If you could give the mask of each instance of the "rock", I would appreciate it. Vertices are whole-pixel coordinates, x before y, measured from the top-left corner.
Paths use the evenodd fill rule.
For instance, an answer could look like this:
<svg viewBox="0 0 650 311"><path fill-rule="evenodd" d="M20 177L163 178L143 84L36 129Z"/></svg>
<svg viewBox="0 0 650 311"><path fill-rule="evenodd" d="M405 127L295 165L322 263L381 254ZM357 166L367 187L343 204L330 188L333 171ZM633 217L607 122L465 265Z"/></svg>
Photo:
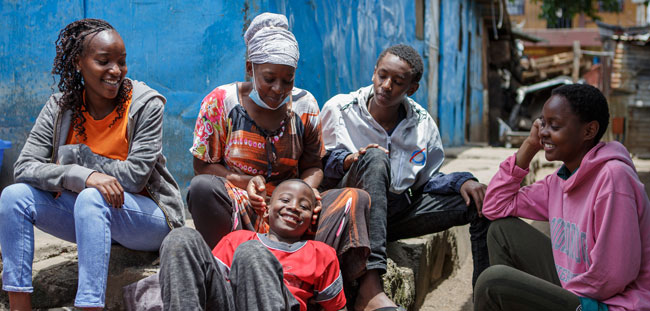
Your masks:
<svg viewBox="0 0 650 311"><path fill-rule="evenodd" d="M44 252L39 255L40 260L34 262L33 269L33 281L34 291L32 295L32 306L36 309L45 309L66 306L73 306L77 289L78 271L77 265L78 261L76 247L72 244L58 249L59 253L57 256ZM130 250L118 245L112 245L106 293L106 303L105 310L123 310L122 287L155 273L158 267L158 252L142 252ZM8 309L8 300L6 292L0 290L0 310Z"/></svg>
<svg viewBox="0 0 650 311"><path fill-rule="evenodd" d="M409 267L403 267L397 266L393 260L389 258L387 261L387 271L383 278L384 285L384 290L387 294L394 302L407 308L414 306L415 302L415 278L413 269Z"/></svg>
<svg viewBox="0 0 650 311"><path fill-rule="evenodd" d="M158 252L147 252L135 251L119 246L113 246L111 250L111 261L109 265L109 273L107 283L105 310L124 310L123 297L123 287L151 275L156 273L159 267Z"/></svg>
<svg viewBox="0 0 650 311"><path fill-rule="evenodd" d="M454 269L459 268L459 254L457 250L456 234L457 230L452 230L431 234L416 238L406 239L387 244L388 263L387 272L383 277L384 290L395 302L410 310L416 310L420 308L428 292L438 284L451 275Z"/></svg>

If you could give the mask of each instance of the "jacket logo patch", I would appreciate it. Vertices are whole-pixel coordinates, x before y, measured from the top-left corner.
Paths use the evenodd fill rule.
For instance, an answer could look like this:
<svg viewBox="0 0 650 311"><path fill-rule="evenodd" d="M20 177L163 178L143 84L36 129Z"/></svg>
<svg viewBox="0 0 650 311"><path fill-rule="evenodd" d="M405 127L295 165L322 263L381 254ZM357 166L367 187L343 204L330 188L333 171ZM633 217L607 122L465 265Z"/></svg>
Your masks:
<svg viewBox="0 0 650 311"><path fill-rule="evenodd" d="M411 155L410 159L409 160L410 163L421 165L424 165L426 161L426 154L425 152L426 148L424 148L420 150L415 150Z"/></svg>

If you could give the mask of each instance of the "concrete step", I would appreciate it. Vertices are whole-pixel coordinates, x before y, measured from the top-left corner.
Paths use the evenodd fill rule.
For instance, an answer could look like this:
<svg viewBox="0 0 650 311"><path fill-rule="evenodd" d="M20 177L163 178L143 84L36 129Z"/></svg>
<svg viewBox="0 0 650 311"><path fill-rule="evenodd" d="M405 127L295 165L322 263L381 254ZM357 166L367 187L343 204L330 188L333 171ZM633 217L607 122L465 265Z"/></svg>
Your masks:
<svg viewBox="0 0 650 311"><path fill-rule="evenodd" d="M460 226L445 231L416 238L401 240L388 244L387 251L389 257L387 273L383 277L385 291L396 303L403 306L409 310L419 310L425 302L426 295L455 273L458 269L461 263L466 261L470 254L468 226ZM470 289L471 287L471 273L470 275Z"/></svg>
<svg viewBox="0 0 650 311"><path fill-rule="evenodd" d="M383 278L386 290L395 301L411 310L417 310L423 303L427 293L434 287L448 277L459 267L459 263L469 256L469 240L464 238L459 241L456 236L463 233L467 236L467 225L435 234L431 234L416 238L401 240L387 244L387 252L389 256L388 271ZM33 266L33 285L35 289L31 299L34 309L51 309L62 310L73 307L77 286L78 262L76 245L56 238L36 229L36 256ZM157 272L159 267L158 254L154 252L141 252L129 250L119 245L113 245L111 251L106 296L106 310L124 310L122 287ZM0 290L0 310L8 310L8 300L6 292Z"/></svg>
<svg viewBox="0 0 650 311"><path fill-rule="evenodd" d="M76 245L62 247L58 256L45 257L35 260L33 267L33 281L34 291L32 295L32 306L36 309L45 309L67 307L73 307L77 286L78 274ZM122 287L155 273L158 268L158 252L142 252L130 250L118 245L112 245L106 294L106 310L123 310ZM3 290L0 294L0 310L8 309L8 296Z"/></svg>

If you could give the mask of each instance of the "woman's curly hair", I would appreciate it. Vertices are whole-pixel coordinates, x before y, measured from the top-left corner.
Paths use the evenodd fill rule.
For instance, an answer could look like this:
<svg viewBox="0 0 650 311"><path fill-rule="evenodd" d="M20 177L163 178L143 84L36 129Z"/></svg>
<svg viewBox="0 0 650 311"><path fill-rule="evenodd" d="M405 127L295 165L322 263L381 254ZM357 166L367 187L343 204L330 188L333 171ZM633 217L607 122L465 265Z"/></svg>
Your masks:
<svg viewBox="0 0 650 311"><path fill-rule="evenodd" d="M82 113L86 109L83 97L84 86L82 74L76 70L76 63L83 53L84 45L86 38L92 39L96 34L106 30L114 30L113 26L101 19L83 19L71 23L61 30L56 41L56 54L53 65L52 74L60 76L58 87L62 95L57 102L62 110L68 110L72 111L72 127L85 141L86 137L85 130L83 126L86 120ZM124 79L120 87L116 100L116 106L117 115L110 126L123 116L125 109L125 103L129 101L131 96L132 86L130 80Z"/></svg>

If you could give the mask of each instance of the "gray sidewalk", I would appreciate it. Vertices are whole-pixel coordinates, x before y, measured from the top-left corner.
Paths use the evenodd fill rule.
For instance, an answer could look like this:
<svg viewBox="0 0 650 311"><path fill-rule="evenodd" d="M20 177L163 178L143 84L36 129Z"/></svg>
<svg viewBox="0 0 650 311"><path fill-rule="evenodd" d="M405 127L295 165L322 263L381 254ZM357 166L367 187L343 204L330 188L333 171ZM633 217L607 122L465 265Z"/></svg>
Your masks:
<svg viewBox="0 0 650 311"><path fill-rule="evenodd" d="M450 277L442 282L426 295L425 301L420 310L432 311L437 310L451 311L458 310L468 311L473 309L472 296L472 286L471 281L473 268L469 240L468 225L452 229L457 235L459 262L454 263L458 266ZM447 157L441 170L444 174L459 171L470 171L482 183L487 184L496 172L500 163L506 158L514 153L517 149L507 148L479 147L461 147L457 148L449 148L444 151Z"/></svg>

